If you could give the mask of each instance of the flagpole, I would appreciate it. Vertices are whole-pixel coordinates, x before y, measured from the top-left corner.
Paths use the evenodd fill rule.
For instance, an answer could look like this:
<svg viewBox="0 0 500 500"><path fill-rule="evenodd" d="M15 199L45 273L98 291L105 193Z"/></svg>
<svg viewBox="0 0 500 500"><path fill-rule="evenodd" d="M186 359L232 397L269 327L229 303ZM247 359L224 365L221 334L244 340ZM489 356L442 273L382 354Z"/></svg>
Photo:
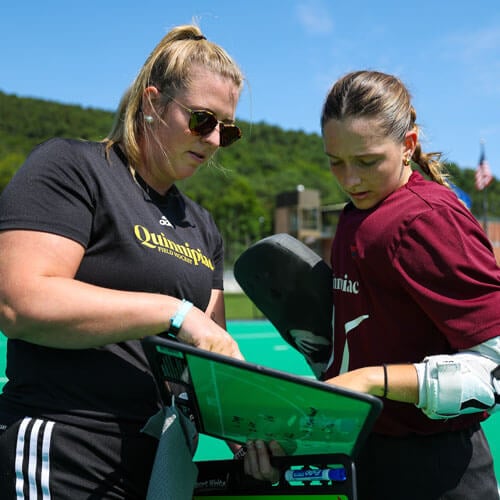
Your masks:
<svg viewBox="0 0 500 500"><path fill-rule="evenodd" d="M483 225L485 233L488 235L488 196L487 187L485 187L483 191Z"/></svg>
<svg viewBox="0 0 500 500"><path fill-rule="evenodd" d="M483 227L486 234L487 236L488 234L488 204L487 189L487 185L483 190ZM481 139L480 142L481 154L481 158L484 158L484 143L485 143L484 139Z"/></svg>
<svg viewBox="0 0 500 500"><path fill-rule="evenodd" d="M492 174L485 155L485 143L484 139L480 139L480 156L477 168L475 174L475 186L478 191L483 191L482 199L483 205L483 228L488 237L488 199L487 188L494 178Z"/></svg>

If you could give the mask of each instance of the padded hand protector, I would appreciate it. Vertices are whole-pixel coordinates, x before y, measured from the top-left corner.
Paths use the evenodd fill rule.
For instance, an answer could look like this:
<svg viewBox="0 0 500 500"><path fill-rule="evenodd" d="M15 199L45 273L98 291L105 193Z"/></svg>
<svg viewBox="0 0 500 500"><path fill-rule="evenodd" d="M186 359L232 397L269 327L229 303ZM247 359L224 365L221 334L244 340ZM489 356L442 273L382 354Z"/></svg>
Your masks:
<svg viewBox="0 0 500 500"><path fill-rule="evenodd" d="M332 327L332 276L331 269L321 257L303 243L290 235L281 233L262 239L244 251L234 264L234 276L245 293L273 324L284 340L302 354L317 378L321 379L331 357L333 336Z"/></svg>
<svg viewBox="0 0 500 500"><path fill-rule="evenodd" d="M289 332L290 338L285 335L281 336L303 355L317 379L322 379L325 370L327 366L328 356L331 351L331 340L318 335L313 332L304 330L291 329Z"/></svg>
<svg viewBox="0 0 500 500"><path fill-rule="evenodd" d="M454 355L441 355L431 356L424 359L423 399L418 405L429 418L440 419L455 417L461 415L480 412L487 410L491 412L498 410L499 395L497 382L494 375L498 366L495 362L479 354L471 353L459 353Z"/></svg>

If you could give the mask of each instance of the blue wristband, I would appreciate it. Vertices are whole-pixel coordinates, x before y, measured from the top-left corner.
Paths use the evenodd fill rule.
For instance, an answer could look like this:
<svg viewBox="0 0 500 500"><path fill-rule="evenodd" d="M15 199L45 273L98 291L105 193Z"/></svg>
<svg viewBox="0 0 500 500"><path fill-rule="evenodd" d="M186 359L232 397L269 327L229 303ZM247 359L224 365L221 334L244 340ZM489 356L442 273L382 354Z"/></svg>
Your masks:
<svg viewBox="0 0 500 500"><path fill-rule="evenodd" d="M173 336L177 336L182 326L182 324L189 310L193 307L192 303L184 299L183 298L182 302L174 315L171 319L170 326L167 333Z"/></svg>

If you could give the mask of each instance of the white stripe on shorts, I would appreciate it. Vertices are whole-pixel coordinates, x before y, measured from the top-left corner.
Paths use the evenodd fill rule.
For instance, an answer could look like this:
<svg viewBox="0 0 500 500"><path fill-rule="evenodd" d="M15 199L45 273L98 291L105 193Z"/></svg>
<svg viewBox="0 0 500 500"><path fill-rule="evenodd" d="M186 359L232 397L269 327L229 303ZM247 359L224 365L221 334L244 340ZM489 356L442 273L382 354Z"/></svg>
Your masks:
<svg viewBox="0 0 500 500"><path fill-rule="evenodd" d="M15 470L16 474L16 500L37 500L38 496L37 479L41 489L42 500L50 500L49 480L50 464L49 452L50 450L50 441L53 429L54 422L25 417L20 424L17 437L16 448ZM24 495L25 484L28 484L28 497ZM42 443L41 452L38 451L38 443L41 438ZM27 474L23 474L23 465L27 464ZM29 441L29 447L25 455L25 443ZM29 423L34 422L29 433L28 431ZM37 477L37 469L40 469L39 477Z"/></svg>

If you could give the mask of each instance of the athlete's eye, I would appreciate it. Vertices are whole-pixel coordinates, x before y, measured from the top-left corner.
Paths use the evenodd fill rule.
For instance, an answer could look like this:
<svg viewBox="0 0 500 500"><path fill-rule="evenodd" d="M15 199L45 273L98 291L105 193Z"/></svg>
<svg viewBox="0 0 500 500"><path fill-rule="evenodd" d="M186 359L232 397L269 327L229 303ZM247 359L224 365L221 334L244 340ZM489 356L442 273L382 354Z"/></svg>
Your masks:
<svg viewBox="0 0 500 500"><path fill-rule="evenodd" d="M378 161L378 159L374 158L363 158L358 160L360 166L365 167L370 167L375 165Z"/></svg>
<svg viewBox="0 0 500 500"><path fill-rule="evenodd" d="M339 167L343 165L343 161L342 160L330 158L329 163L330 167Z"/></svg>

